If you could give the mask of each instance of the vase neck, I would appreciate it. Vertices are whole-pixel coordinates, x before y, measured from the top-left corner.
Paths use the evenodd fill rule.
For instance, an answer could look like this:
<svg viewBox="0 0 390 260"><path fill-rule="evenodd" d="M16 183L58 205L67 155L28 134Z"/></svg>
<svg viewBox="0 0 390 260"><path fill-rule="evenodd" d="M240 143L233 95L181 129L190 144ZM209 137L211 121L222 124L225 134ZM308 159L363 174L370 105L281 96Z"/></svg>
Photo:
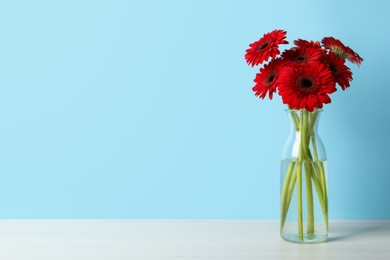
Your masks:
<svg viewBox="0 0 390 260"><path fill-rule="evenodd" d="M290 133L289 137L286 141L282 156L284 159L295 160L299 160L303 158L306 160L326 160L326 154L325 149L317 131L318 127L319 118L322 111L321 109L315 110L312 112L302 109L300 110L286 110L289 118L290 126Z"/></svg>
<svg viewBox="0 0 390 260"><path fill-rule="evenodd" d="M320 116L323 110L321 109L317 109L312 112L310 112L304 109L298 110L291 110L289 109L285 111L288 113L288 114L290 125L291 132L295 134L297 132L301 131L302 128L305 128L306 132L310 134L312 130L316 135L318 133L317 132L319 121Z"/></svg>

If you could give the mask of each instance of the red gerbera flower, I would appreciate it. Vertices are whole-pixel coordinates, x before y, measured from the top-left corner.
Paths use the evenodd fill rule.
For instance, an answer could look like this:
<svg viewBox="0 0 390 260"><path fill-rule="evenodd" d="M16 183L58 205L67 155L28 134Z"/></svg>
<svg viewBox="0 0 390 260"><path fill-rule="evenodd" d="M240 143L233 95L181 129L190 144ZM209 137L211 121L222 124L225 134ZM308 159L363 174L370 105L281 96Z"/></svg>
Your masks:
<svg viewBox="0 0 390 260"><path fill-rule="evenodd" d="M262 100L269 92L269 98L272 99L273 95L276 91L278 78L281 71L283 67L283 63L281 59L275 59L270 62L260 69L260 73L257 73L254 82L256 82L256 84L252 89L255 93L255 95L260 97Z"/></svg>
<svg viewBox="0 0 390 260"><path fill-rule="evenodd" d="M325 61L331 71L334 78L334 81L340 85L343 90L344 90L350 86L350 81L352 81L352 73L349 68L345 65L345 61L344 59L340 59L335 53L331 52L329 52L329 53L326 57Z"/></svg>
<svg viewBox="0 0 390 260"><path fill-rule="evenodd" d="M252 66L252 67L256 65L260 64L264 61L267 61L270 57L274 58L280 53L278 45L281 44L285 44L289 43L285 40L287 31L281 30L275 30L269 33L264 34L262 38L255 42L250 44L250 48L246 50L245 58L248 64Z"/></svg>
<svg viewBox="0 0 390 260"><path fill-rule="evenodd" d="M327 95L336 91L335 84L332 73L328 67L322 63L318 62L311 62L295 66L288 69L284 69L279 77L278 88L284 104L288 104L290 108L299 110L304 108L311 112L316 108L322 108L323 104L330 103L332 99Z"/></svg>
<svg viewBox="0 0 390 260"><path fill-rule="evenodd" d="M346 59L346 46L339 40L332 37L325 37L322 39L322 43L324 48L332 51L338 56L343 59Z"/></svg>
<svg viewBox="0 0 390 260"><path fill-rule="evenodd" d="M322 43L325 49L327 49L333 51L338 57L343 59L347 59L351 62L360 66L360 65L363 60L360 56L349 47L344 45L341 41L332 37L326 37L322 39Z"/></svg>
<svg viewBox="0 0 390 260"><path fill-rule="evenodd" d="M292 48L284 51L281 56L287 61L297 62L298 63L304 63L314 61L319 61L322 57L324 55L324 51L320 48L306 47L294 47Z"/></svg>
<svg viewBox="0 0 390 260"><path fill-rule="evenodd" d="M321 48L321 46L320 42L316 41L317 42L304 40L302 39L297 39L299 40L294 40L294 44L299 47L304 47L309 48L307 47L317 48Z"/></svg>

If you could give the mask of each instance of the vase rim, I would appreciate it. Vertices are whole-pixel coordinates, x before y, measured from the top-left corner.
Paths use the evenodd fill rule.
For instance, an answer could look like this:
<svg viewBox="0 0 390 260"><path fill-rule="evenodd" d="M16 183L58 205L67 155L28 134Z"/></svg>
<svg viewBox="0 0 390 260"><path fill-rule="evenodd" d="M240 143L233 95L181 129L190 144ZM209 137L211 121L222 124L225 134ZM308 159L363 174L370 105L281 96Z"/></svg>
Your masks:
<svg viewBox="0 0 390 260"><path fill-rule="evenodd" d="M296 110L298 109L292 109L288 108L284 110L287 112L297 111L296 112L303 110L302 109ZM312 111L314 112L314 111L318 112L322 112L323 111L322 107L321 109L316 108ZM311 113L313 112L307 111Z"/></svg>

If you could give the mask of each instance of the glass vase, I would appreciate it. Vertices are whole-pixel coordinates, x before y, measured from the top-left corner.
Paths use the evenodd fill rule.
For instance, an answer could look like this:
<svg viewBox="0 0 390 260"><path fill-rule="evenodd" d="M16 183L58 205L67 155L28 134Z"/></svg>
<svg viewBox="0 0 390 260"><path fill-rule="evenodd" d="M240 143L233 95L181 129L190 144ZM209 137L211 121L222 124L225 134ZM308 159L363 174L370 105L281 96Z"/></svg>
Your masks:
<svg viewBox="0 0 390 260"><path fill-rule="evenodd" d="M327 160L324 146L317 132L319 117L322 111L318 109L312 112L302 109L300 110L286 110L287 112L290 124L290 134L285 144L283 151L281 165L281 196L280 233L282 238L287 241L298 243L313 243L326 242L328 235L328 207L327 184Z"/></svg>

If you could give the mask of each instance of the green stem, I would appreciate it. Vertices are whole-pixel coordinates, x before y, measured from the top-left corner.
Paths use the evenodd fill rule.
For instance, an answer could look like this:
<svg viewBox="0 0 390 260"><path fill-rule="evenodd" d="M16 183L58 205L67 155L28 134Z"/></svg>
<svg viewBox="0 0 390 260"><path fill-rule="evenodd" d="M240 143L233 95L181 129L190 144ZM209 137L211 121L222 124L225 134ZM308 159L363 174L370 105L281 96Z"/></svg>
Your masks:
<svg viewBox="0 0 390 260"><path fill-rule="evenodd" d="M298 165L299 171L298 169L298 174L297 178L298 186L297 194L298 200L298 225L299 239L302 240L303 240L303 225L302 206L302 165L300 162Z"/></svg>
<svg viewBox="0 0 390 260"><path fill-rule="evenodd" d="M323 163L322 161L319 161L316 143L316 138L314 132L314 126L318 115L318 111L317 111L312 114L311 120L312 122L312 126L310 131L310 135L312 140L314 156L314 166L318 174L318 180L321 186L321 192L317 191L319 198L323 197L322 198L322 202L321 203L321 198L320 200L322 209L324 216L327 231L328 229L328 207L327 188Z"/></svg>
<svg viewBox="0 0 390 260"><path fill-rule="evenodd" d="M310 128L308 134L309 137L313 132L316 120L317 120L318 115L318 111L313 111L315 112L311 113L310 120L311 121Z"/></svg>
<svg viewBox="0 0 390 260"><path fill-rule="evenodd" d="M321 181L323 185L322 186L324 202L324 215L326 227L326 231L328 232L328 204L327 187L325 175L325 172L323 164L323 162L320 162L320 167L321 171L320 175Z"/></svg>
<svg viewBox="0 0 390 260"><path fill-rule="evenodd" d="M285 179L283 185L281 199L281 223L280 227L281 232L282 232L286 219L292 196L295 186L296 181L297 179L298 167L295 167L295 171L293 165L292 167L293 162L291 162L288 168ZM291 111L291 113L295 130L298 132L300 128L300 120L298 115L296 111Z"/></svg>
<svg viewBox="0 0 390 260"><path fill-rule="evenodd" d="M288 187L287 195L284 212L284 216L282 216L282 228L284 225L285 221L288 211L289 207L292 197L296 182L297 178L298 171L300 162L297 162L297 166L294 171L292 175L291 180Z"/></svg>
<svg viewBox="0 0 390 260"><path fill-rule="evenodd" d="M307 133L309 129L308 128L308 111L304 109L302 109L302 120L303 122L301 130L301 147L303 148L304 156L305 157L301 159L307 159L308 155L308 146L309 142L308 141L308 137Z"/></svg>
<svg viewBox="0 0 390 260"><path fill-rule="evenodd" d="M302 130L302 138L301 142L303 147L304 153L305 173L306 187L307 212L307 234L309 239L314 233L314 207L312 187L311 178L312 172L312 168L310 167L309 152L309 147L310 139L308 134L311 128L311 124L309 122L309 118L310 116L307 110L303 110L303 114L304 126Z"/></svg>
<svg viewBox="0 0 390 260"><path fill-rule="evenodd" d="M291 112L294 124L295 130L298 132L300 128L300 121L299 117L295 111L293 111Z"/></svg>
<svg viewBox="0 0 390 260"><path fill-rule="evenodd" d="M326 201L327 194L326 191L326 186L325 173L323 165L323 162L319 160L317 151L316 142L316 138L314 133L311 134L312 139L314 155L314 160L315 166L319 176L322 189L323 193L322 196L324 197L324 201Z"/></svg>
<svg viewBox="0 0 390 260"><path fill-rule="evenodd" d="M305 139L305 129L307 126L307 120L305 120L305 113L303 108L301 111L300 123L301 135L300 150L299 148L298 161L300 162L298 166L297 187L298 212L298 225L299 239L303 241L303 224L302 205L302 163L304 163L303 152L304 154L304 145L303 143Z"/></svg>
<svg viewBox="0 0 390 260"><path fill-rule="evenodd" d="M327 222L328 217L327 216L327 207L325 203L322 189L321 184L316 174L312 174L312 176L313 182L317 192L319 201L320 201L321 208L324 215L325 220L326 222L326 226L328 225Z"/></svg>
<svg viewBox="0 0 390 260"><path fill-rule="evenodd" d="M308 133L311 128L311 125L309 125L309 114L307 110L303 109L302 112L303 127L301 129L301 145L304 152L303 162L305 166L306 191L307 209L307 231L308 235L314 235L314 209L313 196L311 180L311 174L312 176L309 157L309 143L310 141Z"/></svg>
<svg viewBox="0 0 390 260"><path fill-rule="evenodd" d="M288 207L286 207L287 198L288 190L291 179L292 173L294 169L295 165L295 162L290 162L284 181L282 190L281 201L281 222L280 231L282 231L284 224Z"/></svg>
<svg viewBox="0 0 390 260"><path fill-rule="evenodd" d="M311 174L312 175L309 165L306 162L305 166L305 170L306 190L307 206L308 210L307 215L307 232L309 236L314 234L314 208L313 195L311 179L312 180Z"/></svg>

